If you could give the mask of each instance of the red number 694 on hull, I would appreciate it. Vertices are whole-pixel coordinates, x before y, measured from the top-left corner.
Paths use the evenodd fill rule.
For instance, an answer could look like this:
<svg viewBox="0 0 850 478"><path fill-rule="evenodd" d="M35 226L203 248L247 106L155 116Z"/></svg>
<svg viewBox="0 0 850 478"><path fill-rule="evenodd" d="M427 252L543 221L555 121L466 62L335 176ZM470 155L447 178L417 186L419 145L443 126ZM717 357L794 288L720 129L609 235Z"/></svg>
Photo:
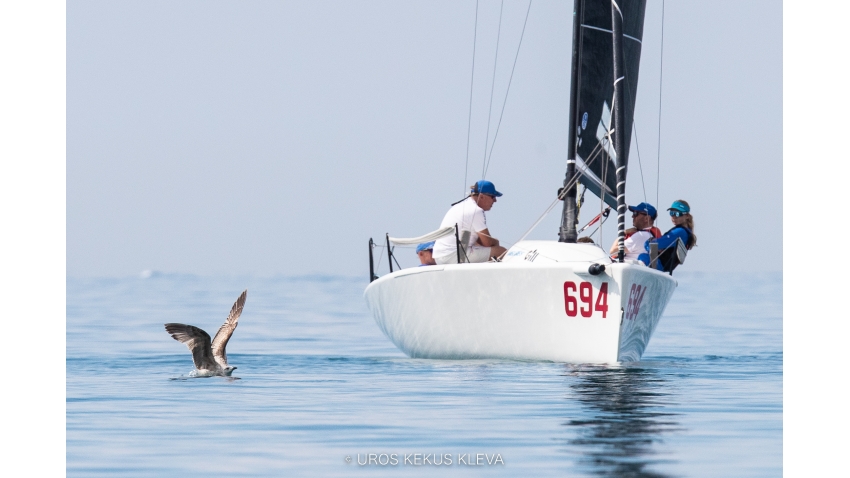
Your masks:
<svg viewBox="0 0 850 478"><path fill-rule="evenodd" d="M579 316L587 318L592 317L595 312L601 312L601 318L607 318L608 306L608 282L603 282L596 293L596 297L594 302L594 290L591 282L583 281L578 283L571 281L565 281L564 286L565 309L567 317L575 317Z"/></svg>

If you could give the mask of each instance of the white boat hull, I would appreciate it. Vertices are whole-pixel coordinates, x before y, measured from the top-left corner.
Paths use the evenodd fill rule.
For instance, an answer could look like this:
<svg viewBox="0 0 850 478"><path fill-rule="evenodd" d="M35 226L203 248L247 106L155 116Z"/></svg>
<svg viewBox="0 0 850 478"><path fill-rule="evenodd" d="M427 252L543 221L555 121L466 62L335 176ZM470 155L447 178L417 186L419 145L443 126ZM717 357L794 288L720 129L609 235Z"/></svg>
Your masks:
<svg viewBox="0 0 850 478"><path fill-rule="evenodd" d="M638 264L613 264L599 247L543 241L527 241L513 246L504 262L420 267L393 272L372 282L365 291L365 298L379 327L396 346L410 357L444 359L498 358L577 363L609 363L639 360L676 286L672 277ZM594 263L605 263L606 270L598 275L588 274L588 267Z"/></svg>

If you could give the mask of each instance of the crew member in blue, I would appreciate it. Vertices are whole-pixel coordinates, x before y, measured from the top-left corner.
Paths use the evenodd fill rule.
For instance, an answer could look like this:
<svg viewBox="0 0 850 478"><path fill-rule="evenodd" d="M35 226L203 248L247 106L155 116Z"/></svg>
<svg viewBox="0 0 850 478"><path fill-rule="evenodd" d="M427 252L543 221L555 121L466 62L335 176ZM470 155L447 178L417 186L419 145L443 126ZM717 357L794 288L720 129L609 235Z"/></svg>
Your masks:
<svg viewBox="0 0 850 478"><path fill-rule="evenodd" d="M435 242L431 241L432 242L423 243L419 244L416 249L416 252L420 260L420 266L436 265L436 263L432 256L433 249Z"/></svg>
<svg viewBox="0 0 850 478"><path fill-rule="evenodd" d="M668 210L674 227L659 238L648 240L645 247L647 252L637 258L649 266L650 260L649 252L651 243L658 243L658 252L657 269L666 272L672 272L680 262L676 253L677 242L680 238L687 250L691 250L697 244L697 239L694 233L694 222L690 210L689 204L683 200L675 200Z"/></svg>

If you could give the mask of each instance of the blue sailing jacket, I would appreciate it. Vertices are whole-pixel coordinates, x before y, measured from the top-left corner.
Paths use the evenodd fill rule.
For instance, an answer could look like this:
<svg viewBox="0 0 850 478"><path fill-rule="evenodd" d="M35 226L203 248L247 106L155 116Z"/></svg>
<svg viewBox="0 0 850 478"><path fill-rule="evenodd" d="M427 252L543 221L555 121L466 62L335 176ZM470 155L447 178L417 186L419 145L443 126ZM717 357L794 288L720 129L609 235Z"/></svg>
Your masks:
<svg viewBox="0 0 850 478"><path fill-rule="evenodd" d="M687 246L691 246L693 239L692 231L688 228L683 226L675 226L659 238L650 240L645 243L645 250L648 252L639 255L638 259L648 266L650 262L649 249L650 251L650 243L655 242L658 244L658 253L660 258L665 250L669 248L675 248L678 238ZM669 272L670 270L664 268L664 263L668 261L657 260L657 269L661 271Z"/></svg>

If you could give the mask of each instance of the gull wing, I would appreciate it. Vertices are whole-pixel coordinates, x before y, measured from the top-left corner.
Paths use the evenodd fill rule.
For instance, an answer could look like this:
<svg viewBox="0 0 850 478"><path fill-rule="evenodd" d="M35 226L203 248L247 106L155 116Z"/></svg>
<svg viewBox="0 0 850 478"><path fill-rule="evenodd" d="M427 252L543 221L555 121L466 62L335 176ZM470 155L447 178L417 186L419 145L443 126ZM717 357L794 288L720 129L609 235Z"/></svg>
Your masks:
<svg viewBox="0 0 850 478"><path fill-rule="evenodd" d="M195 367L199 370L216 370L218 367L211 350L211 342L210 337L206 332L199 328L189 325L174 323L165 324L166 331L176 340L187 345L192 354Z"/></svg>
<svg viewBox="0 0 850 478"><path fill-rule="evenodd" d="M247 291L245 289L233 305L229 315L216 334L212 342L212 354L216 362L222 367L227 367L227 360L225 348L237 325L238 320L241 314L246 300Z"/></svg>

